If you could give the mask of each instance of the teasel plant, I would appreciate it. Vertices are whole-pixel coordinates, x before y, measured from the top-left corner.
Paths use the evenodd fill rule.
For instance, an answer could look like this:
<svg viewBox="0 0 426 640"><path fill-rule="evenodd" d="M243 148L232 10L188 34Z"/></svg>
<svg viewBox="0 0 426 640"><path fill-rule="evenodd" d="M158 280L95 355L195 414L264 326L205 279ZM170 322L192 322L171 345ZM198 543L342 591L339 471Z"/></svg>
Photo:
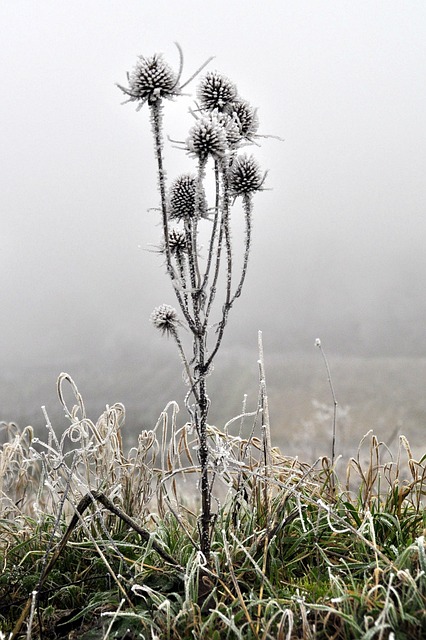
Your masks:
<svg viewBox="0 0 426 640"><path fill-rule="evenodd" d="M214 480L215 452L209 444L207 419L210 405L206 380L212 370L215 357L220 348L230 312L237 298L241 295L246 276L252 239L253 195L263 189L266 173L262 171L255 157L244 150L257 142L259 124L256 110L239 95L236 84L218 71L208 71L199 81L194 108L189 111L193 121L185 142L174 143L194 159L195 171L177 176L168 186L164 164L163 101L178 98L188 83L201 73L211 58L187 81L181 85L183 57L181 48L177 44L180 60L179 68L176 73L160 53L149 57L140 56L132 72L127 74L128 86L117 85L127 98L125 102L135 102L139 111L146 103L149 109L156 163L162 225L162 240L159 249L164 258L167 272L173 286L179 311L165 303L153 310L150 320L155 327L176 342L184 367L184 375L189 388L185 398L185 405L190 417L190 426L196 430L200 471L201 514L199 520L200 550L208 564L215 517L212 511L212 489ZM235 264L231 231L231 211L241 200L245 229L241 263ZM181 329L189 331L192 341L192 354L187 356L181 336ZM201 226L207 227L206 257L202 258ZM208 202L208 185L211 194Z"/></svg>

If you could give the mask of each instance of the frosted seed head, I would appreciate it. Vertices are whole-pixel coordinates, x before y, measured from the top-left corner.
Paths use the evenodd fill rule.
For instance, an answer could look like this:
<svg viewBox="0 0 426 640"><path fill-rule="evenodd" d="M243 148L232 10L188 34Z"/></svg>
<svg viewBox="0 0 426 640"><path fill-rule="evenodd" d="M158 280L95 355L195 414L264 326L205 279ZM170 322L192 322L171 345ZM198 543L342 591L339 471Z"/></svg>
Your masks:
<svg viewBox="0 0 426 640"><path fill-rule="evenodd" d="M234 196L247 195L252 193L261 189L264 181L264 177L261 172L260 167L256 159L250 155L251 156L244 154L236 157L231 166L229 179L231 191Z"/></svg>
<svg viewBox="0 0 426 640"><path fill-rule="evenodd" d="M120 89L129 96L129 101L140 101L143 105L147 100L150 105L155 103L162 98L170 98L181 93L178 84L178 76L164 59L162 54L157 53L152 56L147 58L140 56L133 70L129 75L129 88L124 88L119 85Z"/></svg>
<svg viewBox="0 0 426 640"><path fill-rule="evenodd" d="M205 117L199 118L191 129L187 141L188 150L203 161L207 160L209 155L219 158L224 156L228 148L226 130L219 120L217 116L213 114L209 117Z"/></svg>
<svg viewBox="0 0 426 640"><path fill-rule="evenodd" d="M183 232L176 229L171 229L168 236L169 242L170 253L176 257L180 257L187 252L187 248L185 235Z"/></svg>
<svg viewBox="0 0 426 640"><path fill-rule="evenodd" d="M169 207L171 219L183 220L206 214L207 204L204 192L198 195L199 200L197 204L197 193L198 182L196 176L192 174L184 174L175 179L169 191Z"/></svg>
<svg viewBox="0 0 426 640"><path fill-rule="evenodd" d="M221 111L231 102L237 98L237 90L236 86L230 79L216 71L213 71L206 74L202 79L197 90L197 96L200 102L202 108L211 111L217 109Z"/></svg>
<svg viewBox="0 0 426 640"><path fill-rule="evenodd" d="M162 305L154 309L150 316L150 320L155 328L159 329L162 333L171 334L175 334L178 326L180 323L176 310L171 306L166 304L162 304Z"/></svg>

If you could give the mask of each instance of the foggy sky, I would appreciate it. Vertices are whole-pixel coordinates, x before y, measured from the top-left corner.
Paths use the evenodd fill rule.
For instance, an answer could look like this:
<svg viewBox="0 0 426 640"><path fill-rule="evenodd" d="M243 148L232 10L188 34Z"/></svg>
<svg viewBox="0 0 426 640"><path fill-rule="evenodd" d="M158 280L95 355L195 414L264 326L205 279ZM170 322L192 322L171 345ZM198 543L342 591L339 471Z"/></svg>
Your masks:
<svg viewBox="0 0 426 640"><path fill-rule="evenodd" d="M120 105L124 98L114 83L124 83L138 56L161 51L176 69L179 59L174 42L179 42L185 54L184 81L210 56L216 56L208 69L218 69L236 81L240 94L258 108L261 133L281 136L284 142L266 137L254 152L268 173L267 190L256 195L253 246L245 290L230 319L228 343L255 344L257 328L263 330L272 346L294 351L311 349L319 335L335 353L426 354L426 261L425 256L426 222L426 3L420 1L273 1L221 0L206 4L195 0L166 1L44 0L16 0L0 3L2 96L0 103L1 318L0 330L2 359L27 363L73 353L98 353L117 343L161 343L147 320L153 308L162 303L176 304L159 256L145 249L159 241L156 182L147 108L137 113L133 104ZM185 139L193 120L188 112L190 99L167 105L165 129L172 139ZM172 177L189 165L184 152L167 147L167 173ZM195 93L196 80L187 90Z"/></svg>

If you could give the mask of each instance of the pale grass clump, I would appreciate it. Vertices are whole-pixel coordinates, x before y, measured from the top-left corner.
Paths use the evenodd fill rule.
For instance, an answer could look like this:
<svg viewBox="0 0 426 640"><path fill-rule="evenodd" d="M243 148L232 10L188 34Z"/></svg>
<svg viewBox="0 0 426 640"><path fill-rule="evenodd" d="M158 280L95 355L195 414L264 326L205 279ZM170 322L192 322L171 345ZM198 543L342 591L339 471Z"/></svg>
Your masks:
<svg viewBox="0 0 426 640"><path fill-rule="evenodd" d="M200 470L196 458L198 439L190 421L179 427L177 421L179 407L174 401L168 404L153 429L141 431L134 446L126 454L123 448L123 429L125 425L125 407L119 403L107 407L95 423L88 417L82 396L69 374L61 373L57 382L58 397L69 425L59 438L43 406L47 435L46 440L34 437L33 428L27 427L21 432L15 424L2 425L8 432L8 440L0 449L1 517L15 518L19 514L29 516L59 513L67 503L66 513L87 494L102 492L129 514L145 522L151 512L165 515L170 505L180 505L181 499L178 490L178 480L185 483L188 475L198 475ZM255 485L260 477L264 477L266 459L271 468L268 472L283 478L287 472L292 479L300 478L302 466L292 459L283 457L278 450L270 447L269 423L265 421L265 396L259 391L258 407L254 412L242 414L225 425L224 430L208 425L208 435L212 454L210 466L214 481L219 480L226 489L239 490L246 483ZM242 438L242 425L249 419L253 420L249 438ZM169 308L165 305L160 322L169 322ZM239 427L239 435L232 435L230 430L236 423ZM71 404L66 398L71 390Z"/></svg>
<svg viewBox="0 0 426 640"><path fill-rule="evenodd" d="M22 430L13 422L8 423L2 422L0 426L5 435L6 442L0 447L0 509L1 517L18 518L21 514L34 515L34 504L39 488L41 461L32 456L33 429L29 426Z"/></svg>
<svg viewBox="0 0 426 640"><path fill-rule="evenodd" d="M413 514L421 514L424 507L424 502L426 479L426 455L420 461L414 458L407 438L403 434L399 438L399 445L395 458L384 442L379 441L371 430L361 440L355 457L350 458L347 468L345 489L349 496L356 490L363 510L373 512L378 510L391 511L399 516L409 506Z"/></svg>

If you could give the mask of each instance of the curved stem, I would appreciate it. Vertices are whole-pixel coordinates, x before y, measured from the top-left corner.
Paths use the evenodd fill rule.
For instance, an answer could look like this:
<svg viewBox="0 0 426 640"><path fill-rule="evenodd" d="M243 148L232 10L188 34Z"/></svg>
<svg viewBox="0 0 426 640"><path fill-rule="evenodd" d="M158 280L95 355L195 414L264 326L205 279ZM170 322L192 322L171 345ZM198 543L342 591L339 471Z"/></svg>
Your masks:
<svg viewBox="0 0 426 640"><path fill-rule="evenodd" d="M161 208L166 264L167 272L174 287L175 293L180 306L190 329L193 330L194 323L182 299L182 297L175 282L177 278L172 264L169 238L168 211L166 191L166 182L162 151L163 147L162 138L162 105L160 100L151 105L151 121L154 138L155 154L157 162L158 183L161 201Z"/></svg>
<svg viewBox="0 0 426 640"><path fill-rule="evenodd" d="M181 358L182 362L183 362L186 374L188 377L189 384L191 388L189 393L193 393L195 400L198 405L199 399L197 390L196 386L198 384L194 382L190 367L184 351L182 343L176 329L172 329L171 333L177 345Z"/></svg>

